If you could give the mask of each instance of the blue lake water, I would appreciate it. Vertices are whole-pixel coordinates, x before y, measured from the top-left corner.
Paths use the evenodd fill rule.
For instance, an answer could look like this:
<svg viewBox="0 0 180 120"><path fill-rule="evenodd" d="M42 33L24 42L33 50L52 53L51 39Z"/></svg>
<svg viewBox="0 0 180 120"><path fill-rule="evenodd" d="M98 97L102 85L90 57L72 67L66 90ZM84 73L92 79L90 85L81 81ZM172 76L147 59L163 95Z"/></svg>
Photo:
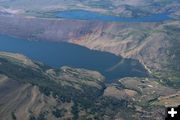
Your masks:
<svg viewBox="0 0 180 120"><path fill-rule="evenodd" d="M162 21L172 19L168 16L169 15L165 13L155 14L143 17L135 18L127 18L115 16L106 15L94 12L82 10L66 10L68 11L63 11L57 12L55 13L56 17L68 19L72 19L89 20L96 20L110 22L160 22Z"/></svg>
<svg viewBox="0 0 180 120"><path fill-rule="evenodd" d="M0 35L0 51L3 51L17 53L23 54L34 60L43 62L47 65L57 68L64 66L68 66L78 68L83 68L98 71L104 75L109 81L116 79L128 76L144 76L148 75L145 72L144 68L138 61L130 59L124 59L118 56L105 52L101 52L88 49L87 48L72 44L68 43L60 43L40 41L30 41L23 39L16 38L2 35ZM117 66L113 69L111 68L116 65Z"/></svg>

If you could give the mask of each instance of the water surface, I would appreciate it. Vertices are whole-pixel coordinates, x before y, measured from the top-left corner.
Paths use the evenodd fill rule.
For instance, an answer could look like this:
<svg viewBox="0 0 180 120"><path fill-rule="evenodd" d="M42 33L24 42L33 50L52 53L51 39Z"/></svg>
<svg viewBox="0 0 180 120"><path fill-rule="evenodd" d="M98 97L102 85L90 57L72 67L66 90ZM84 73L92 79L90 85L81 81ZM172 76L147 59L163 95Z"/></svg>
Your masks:
<svg viewBox="0 0 180 120"><path fill-rule="evenodd" d="M148 16L143 17L131 18L127 18L115 16L108 15L102 14L95 12L88 11L82 10L68 10L64 11L56 12L55 15L60 18L71 19L89 20L96 20L110 22L160 22L165 20L169 20L170 18L168 14L164 13L157 14L153 14Z"/></svg>
<svg viewBox="0 0 180 120"><path fill-rule="evenodd" d="M98 71L106 77L109 81L121 78L127 76L146 76L146 74L144 68L138 61L130 59L124 59L122 58L106 52L103 52L91 50L80 46L68 43L60 43L40 41L30 41L23 39L16 38L2 35L0 35L0 51L3 51L17 53L23 54L34 60L43 62L44 63L55 68L59 68L63 66L68 66L78 68L84 68L86 69Z"/></svg>

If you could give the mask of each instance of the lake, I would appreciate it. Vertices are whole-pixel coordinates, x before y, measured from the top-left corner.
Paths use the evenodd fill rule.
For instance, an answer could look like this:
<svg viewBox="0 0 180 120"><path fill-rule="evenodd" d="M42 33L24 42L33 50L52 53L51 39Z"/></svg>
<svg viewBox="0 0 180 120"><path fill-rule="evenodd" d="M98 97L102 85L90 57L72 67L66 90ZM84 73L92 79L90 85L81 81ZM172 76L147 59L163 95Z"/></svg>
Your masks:
<svg viewBox="0 0 180 120"><path fill-rule="evenodd" d="M146 72L144 68L138 61L130 59L124 59L118 56L105 52L96 51L88 49L87 48L72 44L68 43L60 43L41 41L30 41L25 39L21 39L13 37L2 35L0 35L0 51L19 53L29 57L30 58L34 60L42 62L47 65L57 68L64 66L68 66L78 68L83 68L91 70L99 71L101 73L105 76L107 80L111 81L117 79L128 76L130 77L134 76L138 77L139 76L147 76Z"/></svg>
<svg viewBox="0 0 180 120"><path fill-rule="evenodd" d="M160 22L162 21L171 19L168 14L165 13L155 14L143 17L131 18L127 18L115 16L108 15L102 14L95 12L88 11L84 10L65 10L67 11L63 11L55 12L55 16L60 18L71 19L89 20L96 20L110 22Z"/></svg>

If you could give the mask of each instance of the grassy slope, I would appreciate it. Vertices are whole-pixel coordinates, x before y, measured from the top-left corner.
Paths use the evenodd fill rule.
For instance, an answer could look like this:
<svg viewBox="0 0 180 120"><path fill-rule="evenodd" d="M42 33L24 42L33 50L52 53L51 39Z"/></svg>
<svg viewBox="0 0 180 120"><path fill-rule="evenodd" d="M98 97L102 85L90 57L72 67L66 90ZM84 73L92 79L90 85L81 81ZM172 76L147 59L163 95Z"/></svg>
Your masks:
<svg viewBox="0 0 180 120"><path fill-rule="evenodd" d="M53 106L50 104L53 104L50 98L53 97L52 101L56 101L55 103L56 105L58 101L64 104L69 104L72 102L73 104L70 109L74 119L76 120L82 116L84 118L88 117L90 114L93 118L98 112L98 109L95 110L93 109L94 103L102 93L104 88L103 78L100 74L96 72L78 69L74 69L67 67L58 70L48 69L50 68L45 66L34 63L39 66L39 68L35 68L21 62L7 58L1 55L0 58L0 74L7 76L10 79L16 80L17 82L14 87L18 90L16 94L22 94L13 101L9 101L2 106L3 110L0 114L7 114L7 119L10 120L11 114L10 112L4 113L5 109L12 112L12 117L16 118L20 118L21 114L17 110L21 110L21 106L28 106L29 102L28 103L27 99L33 99L28 94L26 98L26 94L33 92L35 88L32 86L38 86L38 88L45 98L50 97L47 99L43 100L48 102L45 110L51 111ZM38 116L44 118L41 120L46 120L49 114L44 111L42 107L35 109L33 109L32 113L34 117L35 117L39 120ZM0 94L7 94L7 96L13 97L13 94L7 92L4 89ZM37 103L39 98L36 97L37 101L31 101L33 105L42 105ZM12 111L8 108L7 104L11 104L12 103L16 106L12 106ZM41 111L38 115L34 115L37 109ZM58 116L60 110L56 110L55 114ZM11 82L6 84L6 86L11 87ZM0 84L0 88L1 90L4 84ZM101 118L104 116L100 116L97 114L97 117ZM26 119L29 114L27 110ZM38 90L35 90L35 93L38 93ZM25 88L30 90L23 90ZM1 103L5 101L2 99ZM106 114L103 111L102 114ZM21 84L17 86L16 84ZM43 96L39 94L38 96ZM31 110L29 107L27 109ZM15 100L18 99L18 102ZM63 116L66 117L68 116Z"/></svg>
<svg viewBox="0 0 180 120"><path fill-rule="evenodd" d="M10 59L9 53L7 58L5 54L0 55L0 74L7 76L11 79L15 80L17 82L10 81L5 84L6 86L11 87L11 85L15 85L14 86L9 94L7 90L2 90L5 92L0 92L0 96L1 95L5 94L5 96L13 97L13 93L16 94L20 94L20 97L16 96L15 101L11 101L9 98L10 105L13 105L11 111L5 103L2 107L3 108L0 114L6 109L10 112L7 112L8 116L13 117L19 118L21 114L17 110L21 111L24 107L28 106L26 112L25 110L26 118L30 115L38 119L34 120L39 120L41 117L44 120L52 119L52 116L56 118L58 116L62 116L56 120L63 118L64 117L71 117L75 120L78 119L83 120L94 119L103 120L106 115L107 120L108 119L122 118L127 119L133 119L138 120L142 116L146 118L148 116L161 118L162 116L158 114L153 114L150 112L156 109L159 112L164 108L155 106L160 104L162 107L164 103L156 103L159 96L167 96L173 93L177 92L173 89L167 87L157 83L156 79L141 78L126 78L116 83L113 83L105 88L103 81L103 77L96 72L80 69L73 69L68 67L64 67L60 69L55 70L43 65L38 63L33 63L31 67L28 63L21 62L27 60L22 60L22 58L29 59L25 57L21 57L21 60L14 58L15 54L11 56L15 59ZM6 81L7 77L0 76L0 89L2 89L3 81ZM47 106L44 106L41 110L41 105L44 104L37 103L41 97L44 103L45 102ZM116 88L115 92L111 93L108 89L112 87ZM25 101L28 99L34 99L30 96L36 96L34 101ZM29 107L29 104L32 104L36 109ZM161 102L168 100L166 98L162 98L163 101L159 101ZM139 107L143 110L138 111L136 107ZM0 99L0 103L4 102L4 99ZM38 108L41 112L35 112ZM45 110L52 111L47 113ZM29 113L28 110L33 110ZM143 112L143 115L138 114ZM173 97L172 101L176 99ZM34 65L39 67L33 67ZM104 89L106 89L104 94ZM17 100L19 102L14 102ZM18 91L13 90L17 89ZM138 101L142 100L143 102Z"/></svg>

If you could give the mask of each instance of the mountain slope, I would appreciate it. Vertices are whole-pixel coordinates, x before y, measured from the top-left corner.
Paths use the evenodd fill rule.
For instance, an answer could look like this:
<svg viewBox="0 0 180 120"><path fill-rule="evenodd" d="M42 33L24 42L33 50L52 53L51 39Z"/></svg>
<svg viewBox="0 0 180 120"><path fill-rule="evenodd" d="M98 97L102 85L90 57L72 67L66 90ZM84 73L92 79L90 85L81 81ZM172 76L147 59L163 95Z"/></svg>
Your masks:
<svg viewBox="0 0 180 120"><path fill-rule="evenodd" d="M1 99L0 100L1 107L0 113L1 119L5 120L15 120L13 119L19 120L23 119L24 120L35 119L40 120L40 119L44 120L45 118L49 120L61 119L64 117L71 119L78 113L73 114L72 110L77 103L81 104L82 108L82 114L84 114L83 109L88 105L92 104L92 100L97 98L98 96L102 94L104 87L103 83L104 79L99 73L91 71L78 69L73 69L68 67L64 67L58 70L49 69L40 65L36 63L31 66L27 63L18 60L20 59L24 61L32 61L18 54L2 53L0 55L0 75L1 73L0 82L0 88L2 92L0 92ZM33 66L34 65L38 66L37 68ZM21 58L18 57L21 56Z"/></svg>
<svg viewBox="0 0 180 120"><path fill-rule="evenodd" d="M0 54L0 115L2 120L72 120L87 120L91 119L93 120L126 119L132 119L136 120L143 119L150 119L155 118L162 120L165 114L158 114L164 110L164 106L173 106L177 105L180 97L178 90L164 85L158 82L158 79L150 78L136 78L130 77L121 79L110 84L106 84L104 81L104 77L97 72L83 69L78 69L67 67L63 67L59 69L53 69L38 62L35 62L22 55L2 52Z"/></svg>
<svg viewBox="0 0 180 120"><path fill-rule="evenodd" d="M166 21L168 22L152 24L154 23L130 24L122 24L116 25L118 24L111 25L111 27L107 27L91 34L89 34L74 41L74 40L71 42L78 44L89 47L89 48L103 51L107 51L113 53L117 55L121 55L124 57L132 58L137 59L143 64L144 64L151 74L158 78L168 82L169 81L168 85L173 85L173 86L178 88L179 84L179 63L178 65L179 60L179 56L178 54L180 53L178 47L176 47L180 45L179 40L179 35L180 30L179 21ZM175 82L173 83L170 82Z"/></svg>

